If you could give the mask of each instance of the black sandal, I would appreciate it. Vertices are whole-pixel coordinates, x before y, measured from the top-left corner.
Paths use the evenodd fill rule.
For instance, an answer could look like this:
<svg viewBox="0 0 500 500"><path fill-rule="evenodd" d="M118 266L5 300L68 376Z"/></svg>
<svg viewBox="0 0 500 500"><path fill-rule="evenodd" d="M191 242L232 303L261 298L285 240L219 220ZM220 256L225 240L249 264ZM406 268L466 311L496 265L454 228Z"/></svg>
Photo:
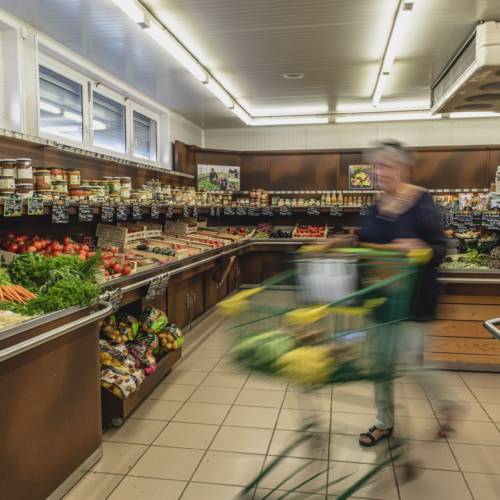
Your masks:
<svg viewBox="0 0 500 500"><path fill-rule="evenodd" d="M381 439L392 437L394 428L392 427L388 429L379 429L375 426L369 428L369 432L360 434L359 444L364 447L371 447L377 444ZM379 438L375 438L373 434L374 430L379 430L385 432ZM371 442L367 443L361 441L361 438L367 437Z"/></svg>

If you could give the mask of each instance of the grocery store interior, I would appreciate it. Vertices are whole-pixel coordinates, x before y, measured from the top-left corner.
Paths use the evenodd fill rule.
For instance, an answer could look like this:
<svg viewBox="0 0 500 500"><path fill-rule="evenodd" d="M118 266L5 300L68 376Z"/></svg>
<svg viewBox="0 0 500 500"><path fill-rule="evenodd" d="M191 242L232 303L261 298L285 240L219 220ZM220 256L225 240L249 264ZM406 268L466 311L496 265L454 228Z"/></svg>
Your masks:
<svg viewBox="0 0 500 500"><path fill-rule="evenodd" d="M0 0L0 471L0 496L6 500L231 500L235 499L498 500L500 493L500 0Z"/></svg>

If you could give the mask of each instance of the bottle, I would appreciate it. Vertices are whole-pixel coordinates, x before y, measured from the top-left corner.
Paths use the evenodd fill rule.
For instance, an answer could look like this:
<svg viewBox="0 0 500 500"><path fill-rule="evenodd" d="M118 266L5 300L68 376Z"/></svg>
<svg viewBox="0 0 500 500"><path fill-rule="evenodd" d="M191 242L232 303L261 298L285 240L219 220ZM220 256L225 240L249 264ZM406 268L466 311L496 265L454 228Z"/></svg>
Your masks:
<svg viewBox="0 0 500 500"><path fill-rule="evenodd" d="M495 182L496 184L496 193L499 194L500 194L500 166L497 166Z"/></svg>

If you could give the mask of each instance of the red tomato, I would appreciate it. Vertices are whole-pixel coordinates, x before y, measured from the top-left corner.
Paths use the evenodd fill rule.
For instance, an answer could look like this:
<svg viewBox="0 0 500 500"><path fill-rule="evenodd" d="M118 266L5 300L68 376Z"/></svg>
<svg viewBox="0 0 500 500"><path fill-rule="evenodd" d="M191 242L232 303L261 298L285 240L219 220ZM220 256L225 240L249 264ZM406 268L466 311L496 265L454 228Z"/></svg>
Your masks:
<svg viewBox="0 0 500 500"><path fill-rule="evenodd" d="M111 250L112 253L114 254L118 253L118 249L119 251L118 247L112 247Z"/></svg>
<svg viewBox="0 0 500 500"><path fill-rule="evenodd" d="M35 253L37 252L37 248L33 245L31 245L27 247L27 251L30 253Z"/></svg>
<svg viewBox="0 0 500 500"><path fill-rule="evenodd" d="M34 242L33 245L35 248L37 252L43 249L43 245L41 241L38 240Z"/></svg>
<svg viewBox="0 0 500 500"><path fill-rule="evenodd" d="M122 275L129 275L131 273L132 269L130 266L124 266L122 271Z"/></svg>
<svg viewBox="0 0 500 500"><path fill-rule="evenodd" d="M81 246L81 250L87 252L91 251L90 250L90 247L88 245L84 244L82 245Z"/></svg>
<svg viewBox="0 0 500 500"><path fill-rule="evenodd" d="M19 247L18 246L16 243L10 243L8 247L8 251L14 253L16 253L17 252Z"/></svg>
<svg viewBox="0 0 500 500"><path fill-rule="evenodd" d="M52 254L55 257L59 256L61 253L61 251L59 250L55 250L57 251L53 251Z"/></svg>
<svg viewBox="0 0 500 500"><path fill-rule="evenodd" d="M64 245L63 250L64 253L74 253L74 249L72 244L70 243Z"/></svg>
<svg viewBox="0 0 500 500"><path fill-rule="evenodd" d="M89 252L88 255L88 257L92 257L95 256L95 252Z"/></svg>
<svg viewBox="0 0 500 500"><path fill-rule="evenodd" d="M73 248L75 252L79 252L80 250L80 245L76 244L73 244Z"/></svg>
<svg viewBox="0 0 500 500"><path fill-rule="evenodd" d="M121 274L123 270L123 268L120 264L116 263L113 267L113 271L118 274Z"/></svg>
<svg viewBox="0 0 500 500"><path fill-rule="evenodd" d="M86 256L84 253L82 256L81 252L78 256L81 260L86 260Z"/></svg>
<svg viewBox="0 0 500 500"><path fill-rule="evenodd" d="M105 270L106 268L106 270L110 268L111 267L110 260L108 259L103 259L103 265Z"/></svg>
<svg viewBox="0 0 500 500"><path fill-rule="evenodd" d="M79 255L85 257L86 260L87 256L87 254L89 253L83 250L80 250Z"/></svg>
<svg viewBox="0 0 500 500"><path fill-rule="evenodd" d="M63 239L64 244L72 243L70 242L72 241L71 238L69 236L65 236Z"/></svg>

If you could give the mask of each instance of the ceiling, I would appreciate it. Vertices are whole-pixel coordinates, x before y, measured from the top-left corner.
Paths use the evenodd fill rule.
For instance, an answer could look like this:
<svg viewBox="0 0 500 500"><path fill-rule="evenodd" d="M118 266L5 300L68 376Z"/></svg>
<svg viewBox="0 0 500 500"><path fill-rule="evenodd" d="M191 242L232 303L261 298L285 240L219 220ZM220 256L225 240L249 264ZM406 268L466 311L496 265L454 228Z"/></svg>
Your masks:
<svg viewBox="0 0 500 500"><path fill-rule="evenodd" d="M142 0L143 4L174 33L236 99L253 114L280 114L294 108L310 108L334 110L339 103L368 101L373 91L399 0ZM244 125L197 81L120 11L111 0L0 0L1 7L187 118L205 128L233 127ZM383 99L424 99L429 97L431 84L479 20L500 20L500 0L417 0L409 29L404 35ZM281 75L287 72L301 72L306 75L301 80L285 80Z"/></svg>

